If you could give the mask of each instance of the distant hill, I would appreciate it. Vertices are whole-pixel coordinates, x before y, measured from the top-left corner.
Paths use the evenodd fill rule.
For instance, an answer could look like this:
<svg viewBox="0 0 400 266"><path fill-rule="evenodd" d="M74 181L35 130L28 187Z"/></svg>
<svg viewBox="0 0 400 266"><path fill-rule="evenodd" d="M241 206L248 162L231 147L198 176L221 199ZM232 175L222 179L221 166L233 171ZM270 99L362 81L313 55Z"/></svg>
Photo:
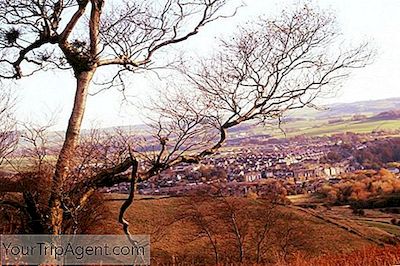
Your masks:
<svg viewBox="0 0 400 266"><path fill-rule="evenodd" d="M400 98L390 98L386 99L367 101L362 101L350 103L339 103L326 106L318 110L310 108L304 108L289 113L282 120L286 135L284 136L293 136L301 134L316 135L320 135L350 131L357 132L370 132L377 129L388 130L396 130L400 128ZM284 137L283 132L274 125L265 127L248 122L239 125L233 128L229 129L230 137L230 141L236 141L241 139L245 139L251 136L256 136L264 138L273 137ZM152 130L148 125L140 124L127 126L102 128L106 132L114 132L117 128L128 134L133 134L136 136L147 136ZM53 142L61 142L64 133L63 131L52 132L50 137ZM82 134L89 134L91 130L83 129ZM22 146L25 143L21 142ZM398 119L399 121L392 121Z"/></svg>
<svg viewBox="0 0 400 266"><path fill-rule="evenodd" d="M386 120L391 120L400 119L400 109L394 109L396 110L391 110L383 112L380 113L372 117L371 118L371 119Z"/></svg>
<svg viewBox="0 0 400 266"><path fill-rule="evenodd" d="M393 110L400 110L400 98L390 98L384 99L367 101L363 101L348 103L340 103L329 105L324 108L320 111L312 109L305 109L293 114L294 117L313 118L317 118L321 119L333 117L349 116L359 114L378 115L379 113L386 112Z"/></svg>

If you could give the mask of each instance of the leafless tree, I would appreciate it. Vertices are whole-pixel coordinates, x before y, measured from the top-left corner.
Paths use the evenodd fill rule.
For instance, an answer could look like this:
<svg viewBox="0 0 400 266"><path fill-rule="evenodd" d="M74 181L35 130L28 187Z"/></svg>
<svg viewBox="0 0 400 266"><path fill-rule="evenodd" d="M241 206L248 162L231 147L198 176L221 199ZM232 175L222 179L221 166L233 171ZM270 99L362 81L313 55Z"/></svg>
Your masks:
<svg viewBox="0 0 400 266"><path fill-rule="evenodd" d="M221 226L218 220L219 218L219 207L218 201L208 195L204 193L202 194L198 193L188 197L183 198L179 208L180 210L178 217L175 218L178 220L184 220L188 221L196 227L197 233L195 234L195 238L206 238L213 252L216 265L219 265L220 260L219 253L219 240L221 232L220 228Z"/></svg>
<svg viewBox="0 0 400 266"><path fill-rule="evenodd" d="M296 225L292 215L289 215L287 210L283 211L277 207L280 203L279 199L270 198L266 199L248 199L236 197L226 197L222 195L221 188L212 187L192 193L181 199L174 217L175 221L184 221L189 223L195 230L192 237L196 240L201 239L206 239L208 245L213 252L216 265L223 262L246 262L265 263L267 256L270 258L274 255L286 260L290 252L294 250L301 242L298 238L300 235L300 225ZM238 257L230 257L236 253ZM214 189L214 193L209 192Z"/></svg>
<svg viewBox="0 0 400 266"><path fill-rule="evenodd" d="M142 146L134 151L145 166L145 170L138 172L138 181L145 180L172 166L182 163L197 163L204 157L212 155L220 149L228 137L228 129L247 122L272 123L280 124L282 117L289 111L306 107L315 107L314 101L320 96L331 92L340 85L350 74L352 70L365 67L372 59L373 53L366 44L345 50L338 40L340 34L335 26L334 19L331 15L303 5L292 12L283 12L280 17L273 19L264 18L240 28L237 34L226 40L221 41L219 52L209 59L202 60L197 64L193 64L193 60L183 64L179 71L185 78L174 77L177 86L173 86L168 92L164 91L151 108L162 115L152 118L152 138L145 141L147 144L152 143L152 153L142 151L147 150Z"/></svg>
<svg viewBox="0 0 400 266"><path fill-rule="evenodd" d="M253 121L266 123L272 121L279 122L281 117L288 111L314 105L313 101L322 94L330 91L341 83L350 73L352 69L361 68L370 62L372 53L365 44L342 52L335 44L339 34L333 26L333 18L305 6L291 13L283 13L281 17L272 20L264 19L240 29L238 33L228 40L221 41L221 49L213 58L201 61L193 67L186 65L180 70L188 82L178 82L178 86L161 95L151 110L157 110L162 116L153 119L153 139L158 145L152 157L147 159L152 162L152 168L143 177L150 176L162 169L181 162L194 162L217 151L227 138L227 130L241 123Z"/></svg>
<svg viewBox="0 0 400 266"><path fill-rule="evenodd" d="M209 186L202 191L200 190L190 195L182 200L182 210L177 218L186 220L193 224L198 231L198 237L205 237L213 250L216 266L221 260L219 253L223 245L234 247L234 252L228 251L232 254L238 254L238 258L230 258L243 264L245 258L246 242L249 235L251 222L252 218L247 201L243 198L227 197L223 195L221 187L217 186Z"/></svg>
<svg viewBox="0 0 400 266"><path fill-rule="evenodd" d="M23 123L20 131L21 137L21 144L20 151L23 156L23 160L27 160L30 162L25 162L26 167L30 167L32 171L34 168L36 172L41 172L45 166L51 167L51 162L49 158L52 152L51 151L52 145L49 134L50 129L53 125L51 121L42 125L38 125L33 123ZM22 169L18 172L27 171Z"/></svg>
<svg viewBox="0 0 400 266"><path fill-rule="evenodd" d="M281 215L280 214L276 207L276 203L274 200L270 200L260 199L258 201L259 207L251 214L253 221L252 228L253 226L252 236L252 240L255 244L255 257L256 263L261 263L262 257L265 252L266 246L271 243L267 240L270 240L273 229Z"/></svg>
<svg viewBox="0 0 400 266"><path fill-rule="evenodd" d="M220 197L223 202L223 208L219 211L221 212L222 220L228 225L229 231L233 237L234 237L239 257L238 261L243 264L245 257L245 242L249 232L249 214L246 209L244 204L241 202L230 198Z"/></svg>
<svg viewBox="0 0 400 266"><path fill-rule="evenodd" d="M306 249L312 245L312 238L309 233L305 232L304 229L305 226L304 221L299 221L297 216L289 212L281 214L279 218L273 231L273 236L275 247L274 254L275 252L275 258L278 264L287 264L292 259L295 252L302 249Z"/></svg>
<svg viewBox="0 0 400 266"><path fill-rule="evenodd" d="M281 17L275 20L262 19L257 23L242 29L230 39L222 41L220 52L210 59L201 62L200 70L191 73L185 67L184 73L203 97L208 97L210 103L222 117L221 128L225 129L246 121L267 122L271 120L279 120L287 111L314 105L313 101L322 94L330 91L348 76L351 69L364 67L369 62L371 54L364 44L358 47L345 51L336 46L334 41L338 36L331 17L316 13L313 9L304 6L293 13L283 13Z"/></svg>
<svg viewBox="0 0 400 266"><path fill-rule="evenodd" d="M0 166L7 155L11 154L15 150L18 139L18 135L16 129L16 120L14 116L13 117L13 112L15 101L10 90L3 87L0 88Z"/></svg>

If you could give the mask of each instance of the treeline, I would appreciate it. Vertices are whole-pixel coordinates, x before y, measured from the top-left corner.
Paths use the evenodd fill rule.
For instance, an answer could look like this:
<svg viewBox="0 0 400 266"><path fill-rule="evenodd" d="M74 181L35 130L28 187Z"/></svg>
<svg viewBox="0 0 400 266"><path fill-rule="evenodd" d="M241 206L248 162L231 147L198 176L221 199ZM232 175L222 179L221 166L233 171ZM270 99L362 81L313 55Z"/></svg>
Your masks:
<svg viewBox="0 0 400 266"><path fill-rule="evenodd" d="M368 209L373 209L377 208L381 209L381 211L389 213L399 213L400 199L400 193L393 193L395 194L386 195L365 200L359 201L355 201L351 202L351 207L352 205L353 210Z"/></svg>
<svg viewBox="0 0 400 266"><path fill-rule="evenodd" d="M373 208L380 207L378 208L391 207L387 205L395 205L400 203L395 197L388 197L388 195L395 195L395 193L400 193L400 179L386 169L381 169L378 171L373 170L363 171L357 171L348 175L340 182L336 184L322 186L318 191L328 202L336 204L350 204L360 208ZM382 199L385 196L386 200Z"/></svg>
<svg viewBox="0 0 400 266"><path fill-rule="evenodd" d="M391 162L400 162L400 138L391 138L379 139L367 142L363 142L359 135L348 133L336 138L344 143L336 147L329 152L321 159L321 163L335 163L340 162L349 157L353 157L355 161L361 165L366 169L371 169L378 170L381 168L387 167ZM353 144L355 143L360 143L357 145Z"/></svg>
<svg viewBox="0 0 400 266"><path fill-rule="evenodd" d="M357 161L359 163L365 167L371 169L378 169L386 165L387 163L400 161L400 138L388 138L384 139L378 140L368 143L365 148L353 150L353 155Z"/></svg>

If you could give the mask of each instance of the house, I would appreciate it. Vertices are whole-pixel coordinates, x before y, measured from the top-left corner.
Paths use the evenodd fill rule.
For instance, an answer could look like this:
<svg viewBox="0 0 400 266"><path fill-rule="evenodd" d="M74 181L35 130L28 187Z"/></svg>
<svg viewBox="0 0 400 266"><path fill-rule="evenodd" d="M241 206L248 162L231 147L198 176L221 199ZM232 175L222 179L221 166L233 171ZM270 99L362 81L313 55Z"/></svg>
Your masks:
<svg viewBox="0 0 400 266"><path fill-rule="evenodd" d="M244 178L245 182L252 182L256 180L261 179L261 172L257 172L254 171L250 172L249 172L244 175Z"/></svg>
<svg viewBox="0 0 400 266"><path fill-rule="evenodd" d="M393 174L399 174L400 172L400 170L398 168L392 167L394 168L388 168L387 170L389 171Z"/></svg>

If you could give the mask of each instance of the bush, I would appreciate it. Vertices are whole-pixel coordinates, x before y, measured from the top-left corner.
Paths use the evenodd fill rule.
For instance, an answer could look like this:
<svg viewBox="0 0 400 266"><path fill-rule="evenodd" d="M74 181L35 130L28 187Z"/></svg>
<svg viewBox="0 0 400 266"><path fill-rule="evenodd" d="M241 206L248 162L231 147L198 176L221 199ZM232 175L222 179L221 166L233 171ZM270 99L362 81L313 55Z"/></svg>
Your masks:
<svg viewBox="0 0 400 266"><path fill-rule="evenodd" d="M365 215L365 211L362 209L358 209L354 208L353 210L353 214L361 216L364 216Z"/></svg>

